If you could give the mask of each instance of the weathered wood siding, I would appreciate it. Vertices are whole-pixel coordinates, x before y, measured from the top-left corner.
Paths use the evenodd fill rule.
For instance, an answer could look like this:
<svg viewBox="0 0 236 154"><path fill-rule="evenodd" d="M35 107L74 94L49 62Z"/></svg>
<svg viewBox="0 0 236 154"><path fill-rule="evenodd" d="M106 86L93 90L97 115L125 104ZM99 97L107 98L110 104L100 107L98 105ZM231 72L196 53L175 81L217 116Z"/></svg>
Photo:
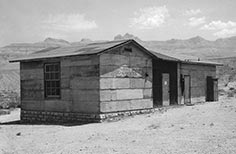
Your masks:
<svg viewBox="0 0 236 154"><path fill-rule="evenodd" d="M216 77L216 66L210 65L192 64L183 64L185 63L178 65L178 70L179 74L178 75L178 79L179 83L180 83L180 78L180 74L185 75L190 75L191 81L190 88L191 88L190 92L191 98L191 103L203 102L207 100L206 99L207 76L210 76L214 78ZM183 102L182 98L183 99L181 91L181 88L179 84L178 95L179 93L179 104L182 104Z"/></svg>
<svg viewBox="0 0 236 154"><path fill-rule="evenodd" d="M107 112L112 112L128 110L133 110L149 108L153 108L152 93L152 60L150 56L145 53L138 47L133 44L130 44L125 46L117 48L112 51L107 52L100 55L100 111L104 113ZM132 52L124 50L127 47L132 48Z"/></svg>
<svg viewBox="0 0 236 154"><path fill-rule="evenodd" d="M76 112L94 113L99 112L99 60L98 56L72 56L74 57L55 58L55 59L39 61L31 62L21 62L21 74L20 72L21 80L21 95L22 109L27 110L51 111ZM55 99L46 99L44 96L44 64L49 62L60 62L61 68L61 98Z"/></svg>

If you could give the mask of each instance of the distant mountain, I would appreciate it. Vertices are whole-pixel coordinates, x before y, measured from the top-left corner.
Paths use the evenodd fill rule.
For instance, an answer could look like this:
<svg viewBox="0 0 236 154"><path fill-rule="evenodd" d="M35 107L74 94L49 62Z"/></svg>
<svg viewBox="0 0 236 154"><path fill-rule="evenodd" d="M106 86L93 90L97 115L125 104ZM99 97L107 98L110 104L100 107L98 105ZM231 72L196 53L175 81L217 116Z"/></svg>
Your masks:
<svg viewBox="0 0 236 154"><path fill-rule="evenodd" d="M44 41L35 43L13 43L4 47L0 48L0 53L3 54L29 54L39 50L44 49L50 47L54 47L69 46L70 44L69 42L61 39L47 38Z"/></svg>
<svg viewBox="0 0 236 154"><path fill-rule="evenodd" d="M151 50L162 53L172 55L177 54L181 54L198 57L202 59L210 59L228 57L236 56L236 36L227 38L223 38L212 41L207 40L199 36L193 37L185 40L177 39L172 39L165 41L144 41L137 37L131 34L126 33L128 34L122 35L118 35L114 37L114 40L125 39L133 39L137 41L145 47Z"/></svg>
<svg viewBox="0 0 236 154"><path fill-rule="evenodd" d="M227 38L218 39L214 41L210 41L198 36L184 40L178 39L172 39L165 41L146 41L142 40L138 37L128 33L122 35L120 34L115 36L113 40L133 39L148 49L158 52L171 55L181 54L198 57L201 59L215 59L220 58L224 60L225 57L236 57L236 36ZM60 47L69 46L80 45L84 45L90 43L97 42L99 41L94 41L87 38L84 38L77 42L69 42L65 40L52 38L47 38L43 41L34 43L14 43L1 48L0 49L0 75L2 72L2 79L0 76L0 85L5 85L4 87L8 87L5 84L10 82L4 80L8 79L4 75L10 76L13 74L19 69L19 64L15 63L9 64L8 60L14 58L21 56L27 56L27 55L44 49ZM8 70L14 72L14 73L10 72L7 73ZM16 78L12 77L12 81ZM19 86L17 87L18 91L19 91ZM100 40L101 43L104 40ZM235 60L231 60L231 62ZM0 87L1 92L1 86Z"/></svg>
<svg viewBox="0 0 236 154"><path fill-rule="evenodd" d="M184 40L178 39L172 39L165 41L143 41L138 37L128 33L122 35L121 34L114 36L114 40L130 39L134 39L145 47L151 50L167 54L183 54L198 57L202 59L209 59L216 58L229 57L236 56L236 36L234 37L224 38L218 39L214 41L210 41L198 36ZM52 47L58 47L78 45L82 45L95 42L95 41L85 38L81 39L81 41L77 42L73 42L71 43L65 40L52 38L46 38L43 42L29 43L14 43L1 48L0 49L0 63L10 58L15 57L22 56L44 49Z"/></svg>
<svg viewBox="0 0 236 154"><path fill-rule="evenodd" d="M132 39L140 43L141 42L143 41L139 38L131 34L127 33L122 36L121 34L116 35L114 38L114 40L121 40L128 39Z"/></svg>
<svg viewBox="0 0 236 154"><path fill-rule="evenodd" d="M236 36L227 38L221 38L214 41L210 41L203 38L199 36L193 37L185 40L177 39L172 39L165 41L146 41L142 40L138 37L128 33L122 35L120 34L115 36L113 40L133 39L148 49L158 52L171 55L182 54L190 56L194 56L201 59L210 59L214 61L226 64L218 69L218 73L220 89L232 89L232 85L236 87L236 68L235 70L236 62ZM69 42L65 40L52 38L47 38L43 41L34 43L14 43L0 48L0 95L7 95L12 96L12 94L19 96L20 89L19 64L17 63L8 63L9 59L16 58L20 56L26 56L29 54L39 51L62 47L67 46L77 46L84 45L90 43L97 42L101 42L105 40L94 41L87 38L84 38L77 42ZM4 102L9 102L9 97L5 97L0 101Z"/></svg>

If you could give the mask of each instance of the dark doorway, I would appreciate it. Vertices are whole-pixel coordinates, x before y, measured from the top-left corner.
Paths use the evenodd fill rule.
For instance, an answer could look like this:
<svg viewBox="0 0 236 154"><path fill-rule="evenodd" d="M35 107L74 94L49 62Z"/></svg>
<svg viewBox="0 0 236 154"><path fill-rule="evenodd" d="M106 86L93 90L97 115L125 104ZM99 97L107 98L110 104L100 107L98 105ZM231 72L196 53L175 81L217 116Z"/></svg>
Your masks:
<svg viewBox="0 0 236 154"><path fill-rule="evenodd" d="M170 77L169 73L163 73L162 76L162 94L163 106L169 106L170 104Z"/></svg>
<svg viewBox="0 0 236 154"><path fill-rule="evenodd" d="M191 94L190 89L191 91L190 86L191 88L190 82L191 84L191 79L189 75L185 75L184 78L184 103L187 104L191 103Z"/></svg>
<svg viewBox="0 0 236 154"><path fill-rule="evenodd" d="M168 96L169 102L165 102L168 103L170 105L177 104L178 93L177 80L177 64L176 62L166 61L158 59L154 59L153 62L153 99L154 107L156 107L164 105L163 102L163 100L167 100L166 96L167 98ZM162 80L167 80L167 84L169 84L169 86L164 86L164 83L166 83ZM169 75L169 79L165 79L167 78L167 75L164 75L164 78L163 75L164 74L168 74ZM165 89L168 88L170 89Z"/></svg>
<svg viewBox="0 0 236 154"><path fill-rule="evenodd" d="M218 101L218 80L214 78L213 78L210 76L208 76L207 79L207 89L206 93L207 93L206 101Z"/></svg>

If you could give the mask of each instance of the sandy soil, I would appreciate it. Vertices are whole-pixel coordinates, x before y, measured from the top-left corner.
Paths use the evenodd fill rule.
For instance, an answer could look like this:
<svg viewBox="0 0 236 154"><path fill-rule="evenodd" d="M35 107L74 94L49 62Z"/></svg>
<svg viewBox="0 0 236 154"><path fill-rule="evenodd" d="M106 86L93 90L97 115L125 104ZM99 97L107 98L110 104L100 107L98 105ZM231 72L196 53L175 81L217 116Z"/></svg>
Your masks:
<svg viewBox="0 0 236 154"><path fill-rule="evenodd" d="M63 154L86 153L95 153L108 154L112 153L129 154L135 154L139 153L146 154L150 153L155 154L192 154L196 153L203 154L236 154L236 98L221 98L220 102L215 102L200 104L193 106L185 106L169 109L163 113L157 112L152 114L140 115L124 119L117 122L91 124L76 126L42 125L5 124L0 125L0 153L29 154ZM10 115L0 116L0 122L4 122L20 118L17 110Z"/></svg>

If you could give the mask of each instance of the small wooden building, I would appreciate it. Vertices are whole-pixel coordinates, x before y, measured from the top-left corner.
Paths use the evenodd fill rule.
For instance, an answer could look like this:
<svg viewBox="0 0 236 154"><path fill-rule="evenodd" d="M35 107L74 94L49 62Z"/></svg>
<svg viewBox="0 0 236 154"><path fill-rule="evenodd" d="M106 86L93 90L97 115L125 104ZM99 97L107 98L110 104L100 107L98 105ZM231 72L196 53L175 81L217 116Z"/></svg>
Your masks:
<svg viewBox="0 0 236 154"><path fill-rule="evenodd" d="M10 62L20 62L21 92L21 119L24 121L40 121L63 122L87 122L100 121L114 116L127 115L143 112L148 112L159 106L166 106L175 104L194 103L204 101L216 101L218 98L217 92L216 63L209 62L185 60L168 56L148 50L133 40L123 40L119 41L114 41L93 43L81 46L74 46L57 48L39 51L27 57L13 60Z"/></svg>

